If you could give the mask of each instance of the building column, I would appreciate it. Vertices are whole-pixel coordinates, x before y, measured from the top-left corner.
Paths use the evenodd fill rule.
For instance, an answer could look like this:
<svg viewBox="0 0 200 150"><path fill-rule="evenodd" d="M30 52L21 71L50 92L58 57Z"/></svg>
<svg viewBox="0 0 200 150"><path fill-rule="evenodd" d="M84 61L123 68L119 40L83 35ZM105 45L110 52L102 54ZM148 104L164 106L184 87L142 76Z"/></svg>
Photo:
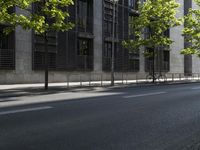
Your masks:
<svg viewBox="0 0 200 150"><path fill-rule="evenodd" d="M94 51L94 72L101 73L102 71L102 60L103 40L102 36L103 24L103 11L102 13L103 9L102 10L103 6L103 0L94 0L93 5L93 17L94 21L93 25L94 41L93 40L94 47L93 45Z"/></svg>
<svg viewBox="0 0 200 150"><path fill-rule="evenodd" d="M139 65L140 70L139 73L144 74L145 74L145 58L143 53L144 49L145 48L141 48L140 53L140 61L139 59L140 63L140 67Z"/></svg>
<svg viewBox="0 0 200 150"><path fill-rule="evenodd" d="M184 27L185 26L181 25L170 29L170 38L174 41L173 43L170 47L171 51L170 52L170 73L184 73L184 55L181 55L180 52L184 47L184 37L182 35L182 31ZM180 3L179 12L178 11L177 17L183 17L184 15L184 4L183 0L179 0L176 2Z"/></svg>
<svg viewBox="0 0 200 150"><path fill-rule="evenodd" d="M28 31L23 30L22 28L18 26L15 30L15 47L16 61L15 59L16 65L16 70L15 70L17 77L18 82L23 82L29 80L27 76L27 74L31 74L32 70L32 33L30 30ZM20 14L25 14L27 13L23 11L18 8L16 8L16 12Z"/></svg>
<svg viewBox="0 0 200 150"><path fill-rule="evenodd" d="M184 58L184 73L190 75L192 72L192 55L185 55ZM184 0L184 15L187 15L189 11L189 10L192 6L192 0ZM186 37L184 37L184 48L186 48L190 46L191 44L188 42L187 41Z"/></svg>
<svg viewBox="0 0 200 150"><path fill-rule="evenodd" d="M200 58L197 56L195 54L192 58L192 73L200 73L200 66L199 68L200 64ZM195 1L192 1L192 8L195 9L199 9L198 6Z"/></svg>

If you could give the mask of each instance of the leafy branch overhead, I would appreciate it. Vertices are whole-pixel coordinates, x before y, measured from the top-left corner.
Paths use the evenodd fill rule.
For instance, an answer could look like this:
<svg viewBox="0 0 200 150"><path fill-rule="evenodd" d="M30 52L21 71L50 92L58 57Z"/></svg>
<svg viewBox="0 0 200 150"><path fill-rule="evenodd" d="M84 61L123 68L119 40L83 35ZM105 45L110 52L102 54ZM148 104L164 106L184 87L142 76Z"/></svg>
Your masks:
<svg viewBox="0 0 200 150"><path fill-rule="evenodd" d="M44 41L44 58L45 82L45 88L47 91L48 87L48 78L49 60L48 53L49 55L48 48L48 37L47 37L49 32L64 31L66 31L73 28L74 25L70 22L68 20L69 16L68 9L69 6L74 4L72 0L1 0L0 3L0 24L5 24L10 26L5 29L4 31L8 34L10 32L15 29L16 26L20 26L24 29L27 30L31 29L36 33L43 35ZM14 9L18 9L15 12Z"/></svg>
<svg viewBox="0 0 200 150"><path fill-rule="evenodd" d="M182 23L182 19L176 17L177 11L178 6L179 8L179 4L175 1L177 0L147 0L147 1L143 3L139 3L138 15L136 15L130 20L132 33L135 37L134 39L131 39L123 42L124 47L127 48L132 51L136 50L142 46L145 46L153 48L159 46L168 46L173 42L168 36L164 34L168 29L179 25Z"/></svg>
<svg viewBox="0 0 200 150"><path fill-rule="evenodd" d="M37 33L41 34L45 32L52 31L66 31L73 28L74 25L70 22L68 22L69 12L68 14L67 7L74 4L72 0L1 0L0 3L0 23L12 25L10 26L14 28L15 26L19 25L24 29L32 29ZM18 13L20 14L13 12L9 11L13 8L16 8L25 11L22 13ZM32 4L34 7L35 5L39 6L37 10L38 11L31 11L32 7L31 8Z"/></svg>
<svg viewBox="0 0 200 150"><path fill-rule="evenodd" d="M184 19L185 27L183 31L183 35L187 38L185 38L189 44L189 46L181 51L181 54L189 55L194 54L200 57L200 10L198 9L190 9L188 15L186 15ZM200 7L200 0L195 0L196 3L198 8Z"/></svg>

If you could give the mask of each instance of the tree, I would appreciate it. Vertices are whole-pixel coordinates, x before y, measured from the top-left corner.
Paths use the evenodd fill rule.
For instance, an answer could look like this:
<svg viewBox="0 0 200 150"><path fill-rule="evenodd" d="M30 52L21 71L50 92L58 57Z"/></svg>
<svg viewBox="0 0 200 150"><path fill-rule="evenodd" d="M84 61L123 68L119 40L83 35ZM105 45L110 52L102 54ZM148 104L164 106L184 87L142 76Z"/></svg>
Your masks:
<svg viewBox="0 0 200 150"><path fill-rule="evenodd" d="M12 30L18 25L22 27L23 29L27 30L31 29L37 34L43 35L44 39L45 55L45 88L47 91L48 87L48 55L48 42L47 33L50 32L57 32L61 31L63 32L69 30L73 28L73 24L67 20L69 16L69 14L67 10L67 7L74 4L72 0L1 0L0 3L0 23L3 23L11 25L4 32L8 33ZM28 12L25 14L18 14L15 12L11 13L10 14L9 9L15 7L17 7L25 12ZM37 10L33 11L28 11L33 7L30 7L34 5L37 6Z"/></svg>
<svg viewBox="0 0 200 150"><path fill-rule="evenodd" d="M131 51L136 51L142 47L142 46L150 48L153 50L153 54L148 55L146 51L144 52L145 56L150 56L152 55L153 63L152 67L153 71L153 83L155 79L154 77L155 75L154 65L155 49L160 46L169 46L173 42L167 35L163 34L170 28L180 25L182 20L181 19L176 17L177 11L178 6L179 8L179 4L175 1L177 0L145 0L147 1L143 3L139 3L138 14L131 20L131 24L130 28L132 28L132 33L135 37L134 39L130 39L122 42L123 46ZM147 29L148 31L148 36L146 33Z"/></svg>
<svg viewBox="0 0 200 150"><path fill-rule="evenodd" d="M188 55L198 55L196 56L200 57L200 10L198 9L190 9L188 14L184 17L184 24L185 26L183 32L183 36L187 37L185 38L188 43L190 43L188 47L182 50L181 49L181 54ZM195 0L197 7L200 7L200 0Z"/></svg>

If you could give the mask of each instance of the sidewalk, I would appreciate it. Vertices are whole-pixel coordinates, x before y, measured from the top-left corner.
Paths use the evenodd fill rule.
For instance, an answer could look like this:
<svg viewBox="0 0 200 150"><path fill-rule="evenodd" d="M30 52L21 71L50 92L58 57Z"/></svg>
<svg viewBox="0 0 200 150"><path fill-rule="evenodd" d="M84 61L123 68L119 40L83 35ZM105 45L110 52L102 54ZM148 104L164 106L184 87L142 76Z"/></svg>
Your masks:
<svg viewBox="0 0 200 150"><path fill-rule="evenodd" d="M0 85L0 108L2 108L14 106L20 106L33 104L46 103L59 101L79 99L83 99L99 97L106 96L117 95L122 94L112 89L118 88L122 88L136 86L150 86L178 84L195 83L199 83L198 80L183 80L181 81L177 79L177 81L171 82L170 81L166 82L154 83L155 84L145 82L142 80L132 80L123 81L118 81L114 82L116 83L114 87L110 87L110 82L108 81L103 81L103 86L100 81L90 82L80 82L71 82L67 84L68 83L49 83L49 90L44 90L44 84L42 83L30 84L24 84L4 85Z"/></svg>
<svg viewBox="0 0 200 150"><path fill-rule="evenodd" d="M49 89L55 89L59 88L64 89L83 88L94 87L109 87L111 82L109 81L85 81L83 82L71 82L53 83L49 83ZM32 84L18 84L4 85L0 85L0 93L2 90L6 90L23 89L35 89L39 90L44 89L44 83L36 83ZM115 80L115 87L130 85L132 86L135 85L151 85L153 84L152 81L148 81L144 79L139 79L137 80ZM184 83L199 82L199 79L197 78L190 78L192 79L182 78L181 80L178 78L174 78L173 80L168 78L168 79L164 81L164 80L154 83L155 84L171 84Z"/></svg>
<svg viewBox="0 0 200 150"><path fill-rule="evenodd" d="M75 87L73 88L68 89L66 83L50 83L49 86L49 90L44 90L44 84L41 83L37 84L24 84L4 85L0 85L0 109L17 106L23 106L35 104L39 104L55 102L64 101L78 100L82 99L95 98L106 96L117 95L121 93L112 91L112 89L103 87L93 87L85 86L83 82L84 86L80 87L77 82L73 83L69 83Z"/></svg>
<svg viewBox="0 0 200 150"><path fill-rule="evenodd" d="M64 89L70 88L74 88L74 87L78 88L83 87L81 88L86 87L101 87L108 86L110 85L110 81L88 81L86 82L74 82L66 83L68 82L56 83L49 83L49 89L60 88L66 88ZM20 84L4 85L0 85L0 90L4 90L19 89L28 89L26 88L33 89L37 88L41 89L44 88L44 83L36 83L32 84ZM127 81L127 83L124 80L123 82L118 80L119 81L115 81L116 86L117 85L122 84L120 85L134 83L136 83L136 80L131 80Z"/></svg>

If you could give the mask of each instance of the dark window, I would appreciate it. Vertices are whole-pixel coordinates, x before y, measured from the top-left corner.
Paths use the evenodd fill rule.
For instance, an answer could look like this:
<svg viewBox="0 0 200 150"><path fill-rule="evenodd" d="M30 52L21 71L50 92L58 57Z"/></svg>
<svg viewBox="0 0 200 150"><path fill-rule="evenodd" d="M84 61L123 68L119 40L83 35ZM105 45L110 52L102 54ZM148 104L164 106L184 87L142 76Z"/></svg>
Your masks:
<svg viewBox="0 0 200 150"><path fill-rule="evenodd" d="M105 21L105 26L104 27L106 35L107 34L111 35L112 33L112 22L108 21Z"/></svg>
<svg viewBox="0 0 200 150"><path fill-rule="evenodd" d="M169 53L170 55L169 51L165 50L167 51L163 51L163 71L169 71L170 69L170 57Z"/></svg>
<svg viewBox="0 0 200 150"><path fill-rule="evenodd" d="M104 43L103 56L103 70L106 71L110 71L111 67L112 50L112 42L106 42ZM114 54L115 54L114 58L115 56L115 69L116 67L116 63L118 63L117 56L117 43L115 43L114 52L115 50Z"/></svg>
<svg viewBox="0 0 200 150"><path fill-rule="evenodd" d="M169 38L170 38L170 29L167 29L164 33L165 36Z"/></svg>
<svg viewBox="0 0 200 150"><path fill-rule="evenodd" d="M44 52L42 52L36 51L34 54L34 69L38 70L43 69L44 69L45 61L45 57ZM49 53L48 56L49 65L48 65L50 69L55 69L56 67L56 58L54 53Z"/></svg>
<svg viewBox="0 0 200 150"><path fill-rule="evenodd" d="M147 72L151 72L153 69L153 55L152 57L153 53L154 50L150 48L147 48L145 53L149 55L145 56L145 71Z"/></svg>
<svg viewBox="0 0 200 150"><path fill-rule="evenodd" d="M113 3L109 1L105 0L104 1L104 19L107 20L112 21L113 19L113 10L114 6L113 8ZM115 14L117 14L117 8L115 5L115 11L116 9Z"/></svg>
<svg viewBox="0 0 200 150"><path fill-rule="evenodd" d="M45 66L45 45L44 36L33 33L33 69L38 70L43 70ZM57 33L55 32L49 32L47 33L47 37L48 43L47 41L48 51L48 65L50 69L56 69L56 64L57 46ZM37 1L39 2L35 2L32 8L34 13L38 14L42 13L42 8L43 2L41 1ZM47 21L50 25L53 21L53 19L49 18L47 18Z"/></svg>
<svg viewBox="0 0 200 150"><path fill-rule="evenodd" d="M87 23L87 19L88 15L87 16L88 8L87 0L79 0L78 3L78 23L79 27L86 28Z"/></svg>
<svg viewBox="0 0 200 150"><path fill-rule="evenodd" d="M33 57L34 55L33 64L33 68L37 70L44 69L45 63L45 49L44 37L41 35L34 34L34 46ZM56 67L56 63L57 47L57 33L53 32L49 32L47 35L48 43L47 42L48 48L48 56L49 68L51 69L55 69Z"/></svg>
<svg viewBox="0 0 200 150"><path fill-rule="evenodd" d="M79 40L78 38L77 53L77 68L78 70L82 70L86 71L94 69L93 68L93 53L92 44L92 40L88 39L86 39L80 38Z"/></svg>
<svg viewBox="0 0 200 150"><path fill-rule="evenodd" d="M3 29L4 30L6 26L2 25L0 25L0 48L3 49L9 49L10 48L10 44L11 40L10 42L11 38L11 35L6 35L3 33Z"/></svg>
<svg viewBox="0 0 200 150"><path fill-rule="evenodd" d="M88 39L79 39L78 42L78 48L77 55L90 55L90 43Z"/></svg>
<svg viewBox="0 0 200 150"><path fill-rule="evenodd" d="M135 71L133 72L139 71L139 51L135 51L133 52L129 52L129 71Z"/></svg>
<svg viewBox="0 0 200 150"><path fill-rule="evenodd" d="M104 43L103 58L103 70L106 71L110 71L111 67L111 63L112 51L112 43L110 42L106 42Z"/></svg>
<svg viewBox="0 0 200 150"><path fill-rule="evenodd" d="M104 52L104 57L109 58L111 58L112 52L112 43L108 42L105 43Z"/></svg>
<svg viewBox="0 0 200 150"><path fill-rule="evenodd" d="M151 36L151 32L150 27L148 27L144 29L144 37L145 39L149 39Z"/></svg>
<svg viewBox="0 0 200 150"><path fill-rule="evenodd" d="M132 15L129 15L128 22L128 32L129 36L131 39L135 39L136 37L134 35L134 20L136 16Z"/></svg>
<svg viewBox="0 0 200 150"><path fill-rule="evenodd" d="M112 37L113 36L112 34L113 30L112 32L113 25L111 21L106 21L105 19L104 24L104 32L107 37ZM115 36L116 38L116 33L117 27L115 23L115 25Z"/></svg>
<svg viewBox="0 0 200 150"><path fill-rule="evenodd" d="M192 0L184 0L184 15L187 15L189 11L189 10L192 6Z"/></svg>
<svg viewBox="0 0 200 150"><path fill-rule="evenodd" d="M138 10L138 4L139 0L129 0L129 7L130 7L135 10Z"/></svg>
<svg viewBox="0 0 200 150"><path fill-rule="evenodd" d="M158 72L168 72L170 69L170 54L169 50L164 50L160 49L156 51L155 50L154 66L155 71ZM152 71L153 67L153 51L152 49L148 49L149 57L146 57L145 60L145 71L150 72L148 71Z"/></svg>
<svg viewBox="0 0 200 150"><path fill-rule="evenodd" d="M6 35L3 33L3 29L4 30L6 26L2 25L0 25L0 69L9 69L13 70L15 67L15 53L14 46L15 48L14 43L14 32L13 32L8 35Z"/></svg>
<svg viewBox="0 0 200 150"><path fill-rule="evenodd" d="M113 7L114 9L113 4L112 2L111 4L109 0L109 2L105 0L104 1L104 32L106 37L112 37L112 33L113 19ZM115 19L114 23L115 27L115 32L114 30L115 34L115 38L116 37L117 23L117 18L118 14L116 13L118 13L117 8L117 6L115 6Z"/></svg>
<svg viewBox="0 0 200 150"><path fill-rule="evenodd" d="M78 3L77 7L78 7L77 11L78 15L78 25L79 31L84 32L92 32L93 20L92 16L93 12L92 7L93 3L92 5L92 1L86 0L79 0Z"/></svg>

